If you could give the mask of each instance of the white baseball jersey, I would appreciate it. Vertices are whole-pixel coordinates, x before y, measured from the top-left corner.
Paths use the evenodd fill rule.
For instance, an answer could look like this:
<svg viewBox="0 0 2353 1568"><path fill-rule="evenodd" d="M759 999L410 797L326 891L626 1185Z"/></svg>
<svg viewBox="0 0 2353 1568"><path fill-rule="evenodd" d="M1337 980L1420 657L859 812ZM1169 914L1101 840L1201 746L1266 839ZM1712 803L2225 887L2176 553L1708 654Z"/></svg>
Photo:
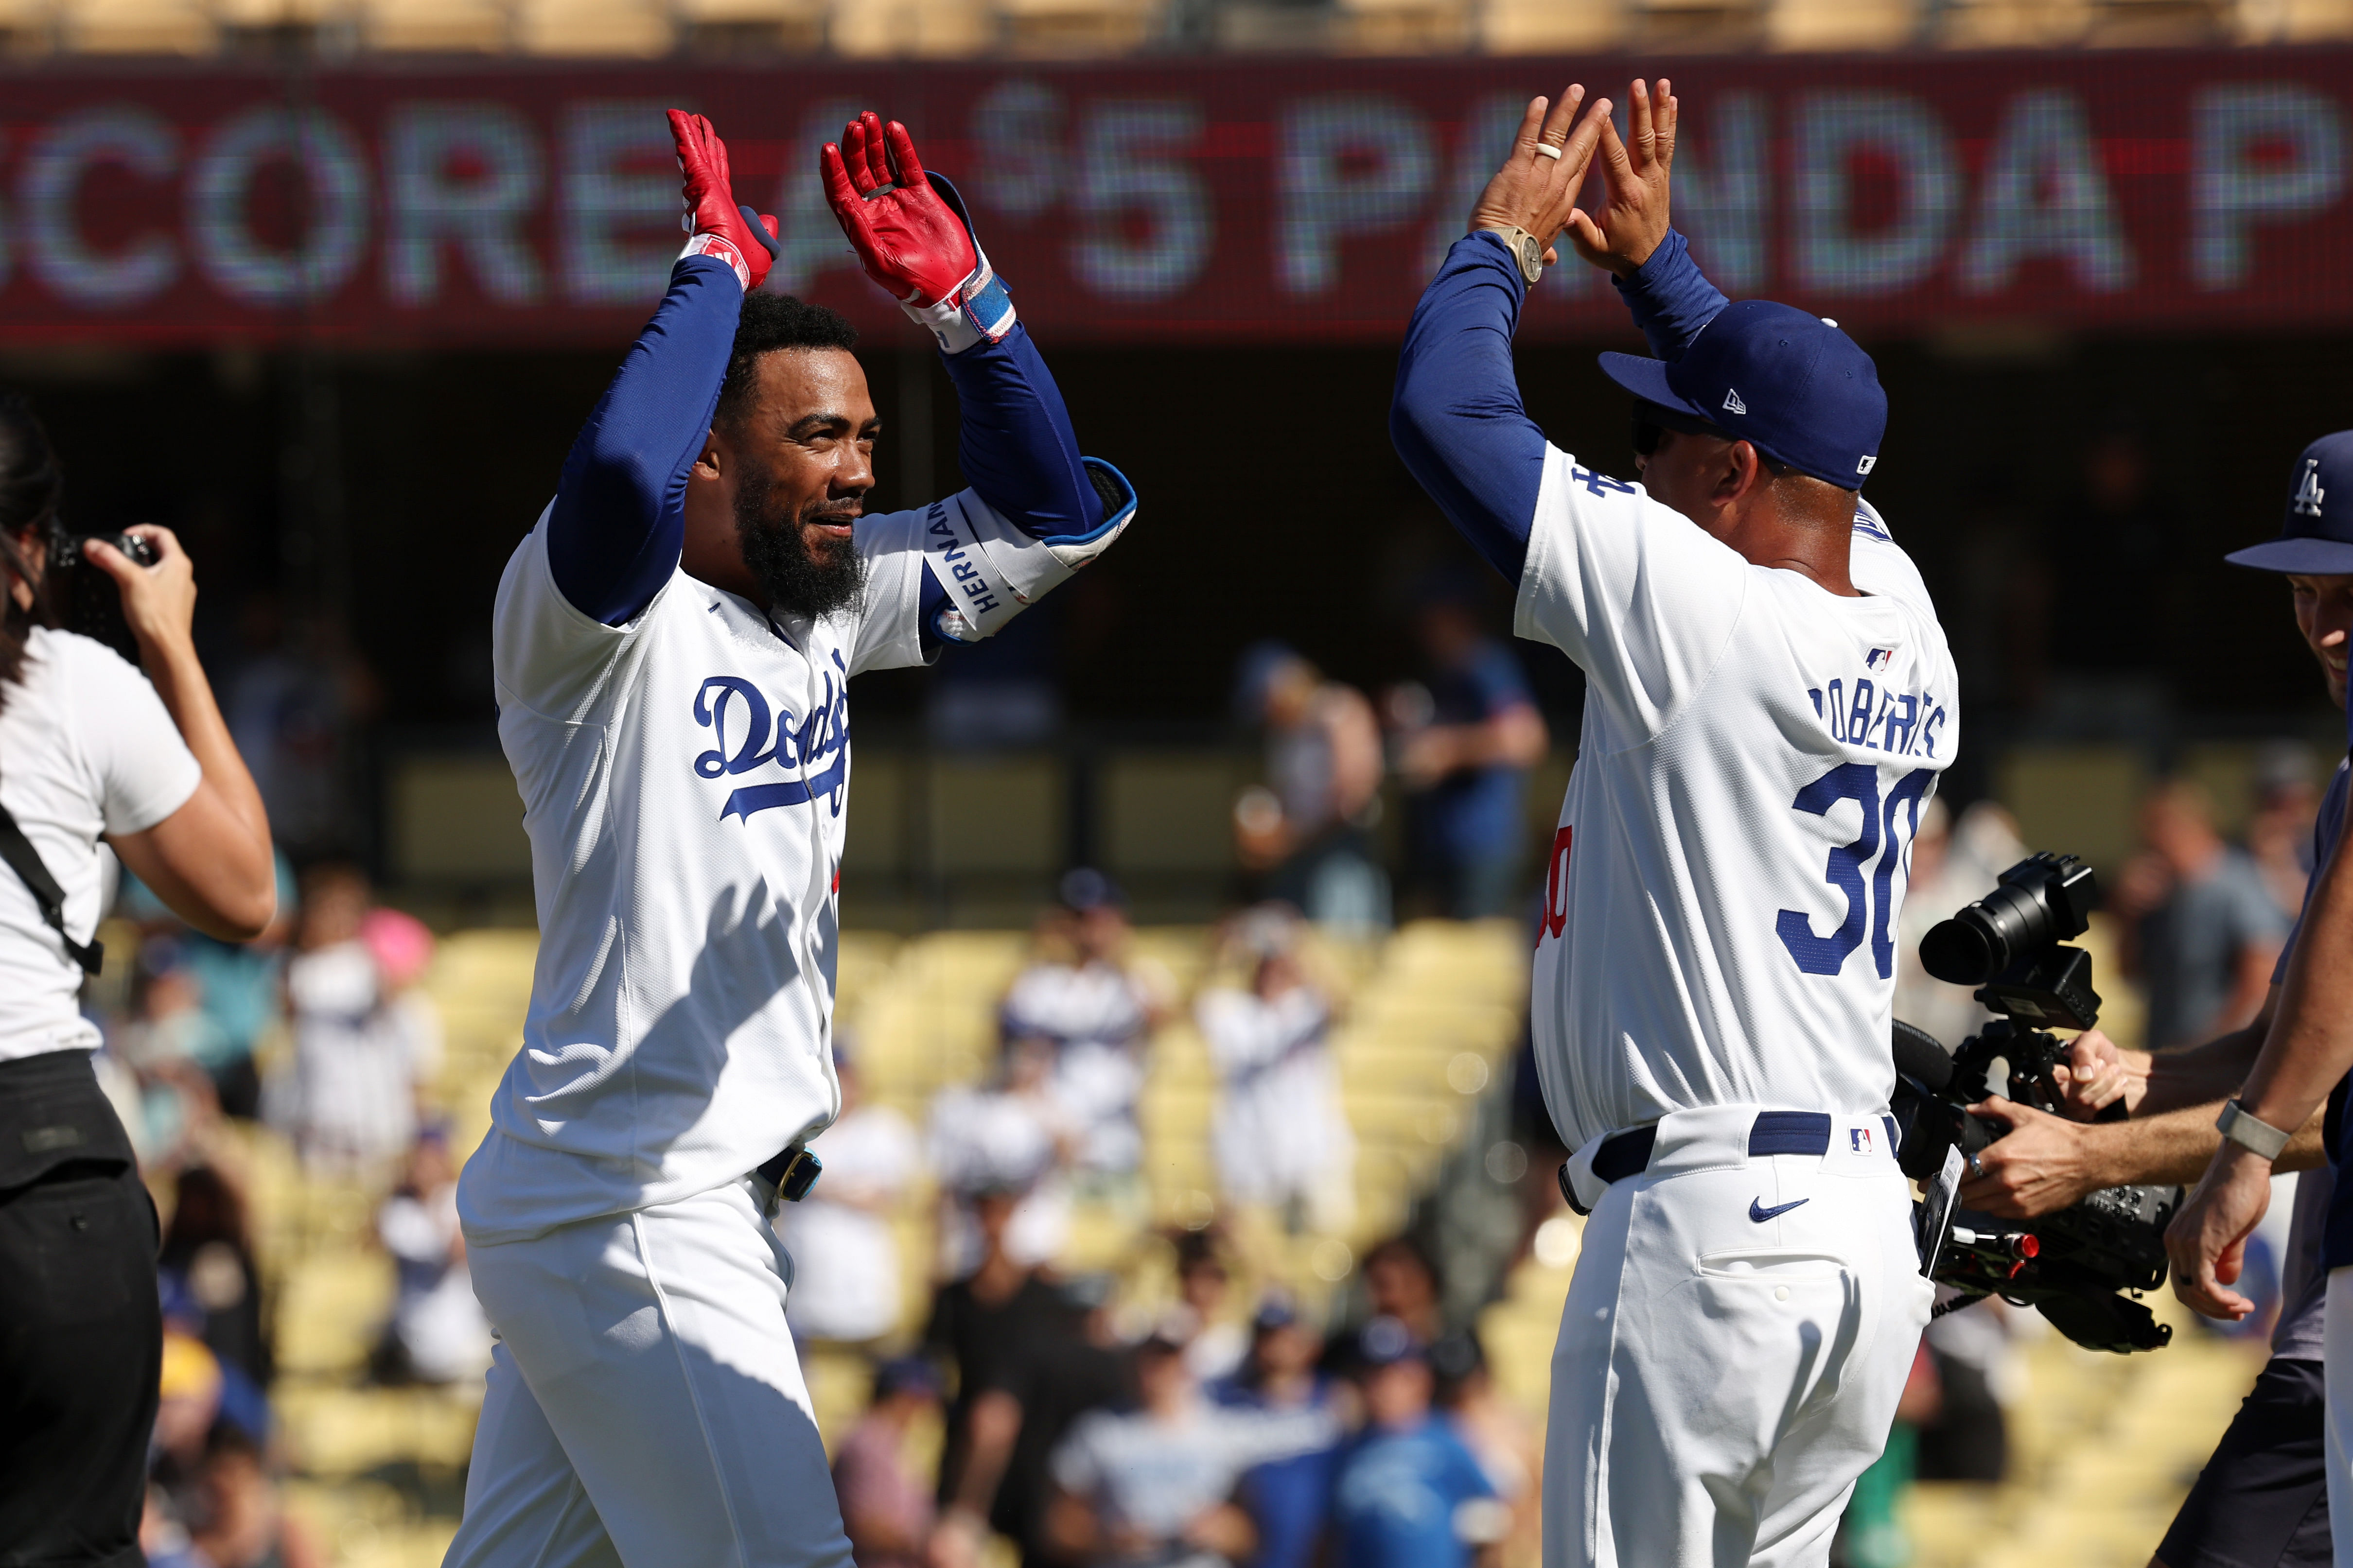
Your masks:
<svg viewBox="0 0 2353 1568"><path fill-rule="evenodd" d="M677 1201L736 1181L839 1111L828 1040L838 942L837 894L850 759L846 680L863 670L917 664L925 523L945 506L987 512L970 491L931 509L860 519L853 538L870 568L863 605L821 621L768 620L755 605L676 571L642 613L622 626L604 626L566 601L549 572L546 513L510 560L494 606L493 646L501 741L524 800L541 935L524 1040L492 1100L492 1132L464 1171L459 1200L470 1241L518 1240L575 1221Z"/></svg>
<svg viewBox="0 0 2353 1568"><path fill-rule="evenodd" d="M1577 758L1552 848L1533 981L1534 1040L1547 1104L1567 1147L1682 1110L1738 1103L1863 1116L1883 1109L1893 1087L1890 1033L1896 923L1919 816L1958 742L1956 669L1921 577L1867 503L1855 514L1851 576L1862 597L1834 595L1798 572L1756 565L1650 496L1549 447L1514 617L1518 635L1558 646L1587 672L1588 686Z"/></svg>

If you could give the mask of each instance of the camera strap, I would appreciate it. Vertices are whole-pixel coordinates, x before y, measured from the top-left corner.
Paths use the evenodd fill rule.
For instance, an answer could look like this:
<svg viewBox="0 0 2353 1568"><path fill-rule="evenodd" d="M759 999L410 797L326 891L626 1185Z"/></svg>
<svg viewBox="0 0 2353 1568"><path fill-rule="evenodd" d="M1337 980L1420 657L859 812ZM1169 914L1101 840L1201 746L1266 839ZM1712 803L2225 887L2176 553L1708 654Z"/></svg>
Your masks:
<svg viewBox="0 0 2353 1568"><path fill-rule="evenodd" d="M0 859L15 871L34 897L45 922L57 933L65 950L87 974L97 975L102 967L104 950L101 942L78 942L67 931L64 921L64 892L5 804L0 804Z"/></svg>

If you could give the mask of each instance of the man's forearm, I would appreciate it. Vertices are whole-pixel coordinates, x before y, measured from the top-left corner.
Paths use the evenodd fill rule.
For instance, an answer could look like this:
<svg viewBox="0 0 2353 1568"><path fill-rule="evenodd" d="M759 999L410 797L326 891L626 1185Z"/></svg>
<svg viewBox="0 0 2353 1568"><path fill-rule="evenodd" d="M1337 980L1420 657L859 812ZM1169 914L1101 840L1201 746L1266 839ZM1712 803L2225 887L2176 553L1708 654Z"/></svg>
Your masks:
<svg viewBox="0 0 2353 1568"><path fill-rule="evenodd" d="M1663 240L1632 274L1613 277L1612 281L1656 357L1675 362L1695 336L1729 301L1708 281L1690 256L1683 235L1671 228Z"/></svg>
<svg viewBox="0 0 2353 1568"><path fill-rule="evenodd" d="M1058 541L1091 534L1106 521L1107 510L1087 473L1061 394L1023 326L1017 322L1002 342L985 342L941 360L957 391L961 421L959 454L961 467L973 488L992 508L1033 537ZM910 497L909 504L921 504L925 498Z"/></svg>
<svg viewBox="0 0 2353 1568"><path fill-rule="evenodd" d="M2201 1177L2221 1139L2214 1125L2221 1104L2219 1097L2212 1101L2186 1106L2118 1123L2094 1123L2084 1128L2086 1159L2094 1188L2130 1184L2189 1184ZM2296 1131L2274 1166L2282 1172L2316 1168L2327 1161L2322 1142L2324 1115L2316 1113Z"/></svg>
<svg viewBox="0 0 2353 1568"><path fill-rule="evenodd" d="M2300 1128L2323 1104L2335 1085L2353 1068L2353 868L2340 840L2312 884L2296 944L2261 1054L2238 1097L2246 1111L2273 1127Z"/></svg>
<svg viewBox="0 0 2353 1568"><path fill-rule="evenodd" d="M716 256L683 256L672 268L668 291L569 450L549 519L548 562L557 585L575 609L607 624L619 626L642 611L677 567L683 533L683 502L689 471L708 437L740 317L744 289L729 265Z"/></svg>
<svg viewBox="0 0 2353 1568"><path fill-rule="evenodd" d="M2239 1090L2261 1052L2269 1014L2268 1009L2251 1026L2227 1033L2189 1050L2150 1058L2147 1090L2135 1113L2138 1120L2188 1108L2213 1105Z"/></svg>
<svg viewBox="0 0 2353 1568"><path fill-rule="evenodd" d="M1546 442L1522 405L1511 347L1525 289L1500 237L1482 232L1457 242L1415 310L1403 345L1390 418L1391 440L1406 466L1459 531L1509 581L1518 583L1542 480Z"/></svg>

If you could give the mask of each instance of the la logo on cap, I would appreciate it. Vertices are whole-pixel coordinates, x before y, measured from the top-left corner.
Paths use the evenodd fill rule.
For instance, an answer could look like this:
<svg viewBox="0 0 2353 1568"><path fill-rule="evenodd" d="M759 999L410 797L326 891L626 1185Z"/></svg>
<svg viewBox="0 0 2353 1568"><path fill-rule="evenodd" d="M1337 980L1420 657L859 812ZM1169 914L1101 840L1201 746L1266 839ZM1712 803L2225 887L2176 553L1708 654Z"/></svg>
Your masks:
<svg viewBox="0 0 2353 1568"><path fill-rule="evenodd" d="M2317 480L2318 459L2307 458L2302 480L2293 499L2294 510L2298 514L2316 518L2322 515L2322 505L2326 491Z"/></svg>

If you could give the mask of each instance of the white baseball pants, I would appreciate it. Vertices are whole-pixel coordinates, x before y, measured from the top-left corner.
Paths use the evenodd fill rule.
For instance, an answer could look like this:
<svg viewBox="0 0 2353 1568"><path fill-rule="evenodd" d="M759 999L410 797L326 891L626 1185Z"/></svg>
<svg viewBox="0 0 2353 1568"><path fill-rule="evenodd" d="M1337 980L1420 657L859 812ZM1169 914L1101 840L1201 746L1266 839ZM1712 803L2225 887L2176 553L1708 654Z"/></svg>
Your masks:
<svg viewBox="0 0 2353 1568"><path fill-rule="evenodd" d="M784 1310L792 1268L747 1180L674 1204L563 1227L537 1239L472 1247L468 1255L475 1290L499 1335L467 1485L464 1516L444 1568L849 1568L851 1557Z"/></svg>
<svg viewBox="0 0 2353 1568"><path fill-rule="evenodd" d="M1884 1119L1832 1118L1824 1154L1749 1154L1756 1107L1711 1107L1664 1117L1647 1169L1605 1187L1573 1162L1581 1200L1593 1199L1554 1358L1544 1493L1545 1568L1796 1568L1822 1564L1856 1478L1882 1453L1933 1300L1912 1237L1909 1186L1895 1165Z"/></svg>

